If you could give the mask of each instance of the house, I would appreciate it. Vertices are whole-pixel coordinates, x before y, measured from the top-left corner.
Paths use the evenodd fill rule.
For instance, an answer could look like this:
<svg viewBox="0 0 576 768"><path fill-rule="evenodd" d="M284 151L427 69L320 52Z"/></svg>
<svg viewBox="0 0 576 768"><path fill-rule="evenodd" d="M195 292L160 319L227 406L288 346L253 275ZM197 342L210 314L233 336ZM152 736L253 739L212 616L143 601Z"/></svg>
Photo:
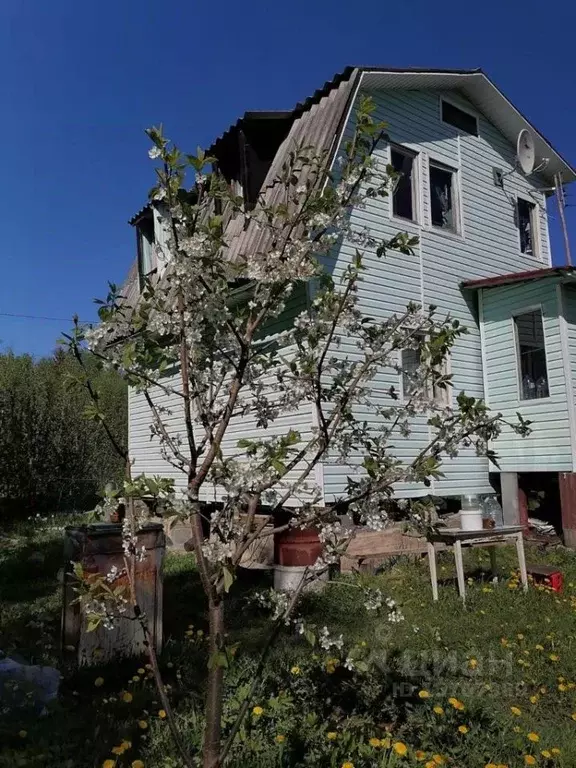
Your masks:
<svg viewBox="0 0 576 768"><path fill-rule="evenodd" d="M505 430L493 447L501 459L498 468L468 449L444 464L445 478L434 481L430 489L414 485L398 486L397 496L435 495L450 498L466 493L487 494L500 484L507 521L518 520L523 502L522 479L526 473L543 473L560 488L565 538L576 545L576 423L573 380L576 368L576 270L552 267L546 203L559 179L565 184L574 180L576 172L481 70L439 70L347 68L293 110L284 112L248 112L218 138L209 149L226 178L244 198L246 206L254 206L258 194L274 195L273 182L290 147L304 140L334 158L353 126L355 103L361 93L369 93L377 104L377 118L387 121L387 140L376 148L377 161L393 166L403 174L392 197L374 200L352 214L355 224L366 224L384 238L402 230L420 237L415 258L390 252L383 262L367 254L370 277L360 288L361 302L368 313L382 317L404 308L409 301L434 304L463 323L470 331L455 344L450 360L454 391L485 398L491 408L513 417L517 411L532 422L532 434L525 439ZM150 417L142 395L130 393L130 446L135 471L177 476L150 435ZM127 290L137 295L139 275L162 270L162 263L155 264L151 244L163 241L161 212L148 205L131 220L137 231L138 257ZM327 462L315 474L327 504L342 493L350 468ZM232 220L226 233L230 253L257 252L259 245L253 229L237 228ZM522 172L516 158L518 134L527 129L533 139L537 164L531 173ZM398 455L410 457L427 444L429 429L424 418L415 422L411 437L398 445ZM239 438L254 435L255 424L245 419L232 425L224 452L233 450ZM333 251L329 268L337 271L351 259L354 249L345 242ZM313 425L312 407L302 407L289 423L304 434ZM393 384L402 392L402 377L392 370L378 378L382 394ZM173 430L183 426L177 404L158 394L159 405L170 405ZM307 297L301 296L294 312L304 310ZM338 354L353 352L353 342ZM411 365L408 351L402 367ZM377 418L368 409L366 419Z"/></svg>

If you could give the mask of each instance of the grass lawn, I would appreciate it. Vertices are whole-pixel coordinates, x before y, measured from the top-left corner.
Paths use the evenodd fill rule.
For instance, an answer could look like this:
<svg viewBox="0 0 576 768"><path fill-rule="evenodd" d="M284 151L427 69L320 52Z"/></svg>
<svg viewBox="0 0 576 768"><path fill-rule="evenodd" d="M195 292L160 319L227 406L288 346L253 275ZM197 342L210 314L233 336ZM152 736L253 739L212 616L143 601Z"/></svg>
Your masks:
<svg viewBox="0 0 576 768"><path fill-rule="evenodd" d="M499 551L503 579L494 587L486 573L489 555L474 549L466 563L469 577L467 609L461 607L453 581L453 564L446 554L439 558L439 576L445 579L437 605L432 602L426 561L398 561L379 576L361 576L328 586L322 594L307 597L301 609L305 621L343 637L343 649L311 647L299 634L287 632L278 645L253 704L257 707L241 731L230 765L241 766L354 768L446 765L455 768L576 766L576 556L562 549L546 552L528 549L528 561L557 565L565 576L565 590L561 595L533 588L525 596L512 575L514 549ZM58 522L19 525L0 537L0 649L32 663L60 666L64 677L58 702L42 717L30 705L0 706L0 767L88 768L132 766L150 768L177 768L181 765L172 746L145 660L132 660L105 667L77 671L61 667L58 653L61 599L56 574L61 564L62 536ZM203 611L192 557L170 554L165 569L165 646L161 663L181 728L193 754L198 750L202 722L201 707L206 662ZM255 587L267 587L260 574L236 584L229 612L230 644L240 644L229 674L229 695L223 721L227 727L246 692L254 664L266 634L267 618L249 599ZM398 602L406 620L396 624L363 607L361 586L377 587ZM345 668L346 657L354 659L353 671Z"/></svg>

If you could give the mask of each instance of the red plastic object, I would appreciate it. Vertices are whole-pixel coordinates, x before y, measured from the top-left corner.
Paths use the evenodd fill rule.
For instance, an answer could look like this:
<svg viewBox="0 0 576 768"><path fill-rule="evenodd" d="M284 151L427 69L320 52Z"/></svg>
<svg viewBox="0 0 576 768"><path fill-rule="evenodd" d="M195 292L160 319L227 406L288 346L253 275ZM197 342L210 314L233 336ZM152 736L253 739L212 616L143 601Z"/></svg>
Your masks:
<svg viewBox="0 0 576 768"><path fill-rule="evenodd" d="M544 584L559 594L563 589L563 573L551 566L533 566L527 565L527 572L532 576L535 583Z"/></svg>
<svg viewBox="0 0 576 768"><path fill-rule="evenodd" d="M276 535L274 544L275 554L275 564L283 566L306 566L314 564L322 552L322 547L317 530L313 528L303 529L292 528Z"/></svg>

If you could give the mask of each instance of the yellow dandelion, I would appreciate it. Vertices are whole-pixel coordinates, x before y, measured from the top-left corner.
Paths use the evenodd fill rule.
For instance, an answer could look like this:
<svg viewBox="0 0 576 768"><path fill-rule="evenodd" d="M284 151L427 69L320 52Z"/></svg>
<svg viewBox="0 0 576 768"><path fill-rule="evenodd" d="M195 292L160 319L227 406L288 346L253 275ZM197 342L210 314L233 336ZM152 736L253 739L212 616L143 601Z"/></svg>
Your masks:
<svg viewBox="0 0 576 768"><path fill-rule="evenodd" d="M253 715L257 717L261 716L264 712L264 710L263 708L259 706L255 706L252 711Z"/></svg>
<svg viewBox="0 0 576 768"><path fill-rule="evenodd" d="M300 675L301 671L300 667L298 666L293 666L290 671L292 675Z"/></svg>
<svg viewBox="0 0 576 768"><path fill-rule="evenodd" d="M521 728L519 726L515 726L514 725L513 730L515 733L519 733L521 732Z"/></svg>
<svg viewBox="0 0 576 768"><path fill-rule="evenodd" d="M25 730L21 730L18 732L18 736L23 739L27 737L27 731Z"/></svg>
<svg viewBox="0 0 576 768"><path fill-rule="evenodd" d="M488 763L483 767L486 768L497 768L497 765L493 763Z"/></svg>
<svg viewBox="0 0 576 768"><path fill-rule="evenodd" d="M539 741L540 739L539 735L537 733L533 732L529 732L527 735L528 740L535 743Z"/></svg>
<svg viewBox="0 0 576 768"><path fill-rule="evenodd" d="M416 750L414 754L415 759L418 761L422 761L426 758L426 754L424 751L420 750Z"/></svg>
<svg viewBox="0 0 576 768"><path fill-rule="evenodd" d="M445 763L445 759L442 755L436 754L432 758L435 765L442 765Z"/></svg>
<svg viewBox="0 0 576 768"><path fill-rule="evenodd" d="M167 716L167 714L165 710L164 709L160 709L158 712L158 717L161 719L165 719Z"/></svg>
<svg viewBox="0 0 576 768"><path fill-rule="evenodd" d="M558 690L561 692L565 692L568 688L565 683L560 683L558 686Z"/></svg>
<svg viewBox="0 0 576 768"><path fill-rule="evenodd" d="M530 702L533 704L535 704L537 703L539 699L538 695L532 695L530 698Z"/></svg>
<svg viewBox="0 0 576 768"><path fill-rule="evenodd" d="M115 768L116 764L116 761L111 759L106 759L102 764L102 768Z"/></svg>
<svg viewBox="0 0 576 768"><path fill-rule="evenodd" d="M469 728L465 725L460 725L458 728L458 732L461 734L466 734L469 732Z"/></svg>
<svg viewBox="0 0 576 768"><path fill-rule="evenodd" d="M275 738L275 741L279 744L280 744L284 743L286 738L284 734L277 734Z"/></svg>
<svg viewBox="0 0 576 768"><path fill-rule="evenodd" d="M554 662L560 661L559 660L559 655L555 654L550 654L549 657L550 660Z"/></svg>
<svg viewBox="0 0 576 768"><path fill-rule="evenodd" d="M551 752L547 750L542 750L541 753L542 757L546 758L547 759L551 758Z"/></svg>
<svg viewBox="0 0 576 768"><path fill-rule="evenodd" d="M132 702L133 698L133 696L132 694L128 692L124 692L122 695L122 699L125 703L129 703Z"/></svg>
<svg viewBox="0 0 576 768"><path fill-rule="evenodd" d="M341 768L354 768L354 765L351 761L347 761L342 764Z"/></svg>
<svg viewBox="0 0 576 768"><path fill-rule="evenodd" d="M131 768L145 768L144 763L142 760L138 759L131 762Z"/></svg>
<svg viewBox="0 0 576 768"><path fill-rule="evenodd" d="M432 760L430 760L425 763L425 768L436 768L436 763Z"/></svg>
<svg viewBox="0 0 576 768"><path fill-rule="evenodd" d="M408 750L408 749L405 743L398 741L400 742L394 742L393 747L393 748L397 755L401 756L405 756L407 754Z"/></svg>
<svg viewBox="0 0 576 768"><path fill-rule="evenodd" d="M338 732L327 732L326 737L327 739L332 741L337 739L338 734L336 733Z"/></svg>
<svg viewBox="0 0 576 768"><path fill-rule="evenodd" d="M444 708L438 705L436 706L434 706L433 711L438 715L444 715Z"/></svg>
<svg viewBox="0 0 576 768"><path fill-rule="evenodd" d="M391 741L390 738L385 738L380 740L380 745L382 748L389 749L391 745Z"/></svg>
<svg viewBox="0 0 576 768"><path fill-rule="evenodd" d="M430 697L430 692L426 690L420 690L418 694L419 698L424 699L426 699Z"/></svg>
<svg viewBox="0 0 576 768"><path fill-rule="evenodd" d="M468 663L469 668L473 670L477 668L478 664L478 663L477 659L473 658L471 658Z"/></svg>
<svg viewBox="0 0 576 768"><path fill-rule="evenodd" d="M535 647L536 650L540 651L544 651L544 647L540 644L536 644Z"/></svg>
<svg viewBox="0 0 576 768"><path fill-rule="evenodd" d="M516 635L519 640L523 640L524 639L524 635L520 633Z"/></svg>
<svg viewBox="0 0 576 768"><path fill-rule="evenodd" d="M524 761L525 765L527 765L531 766L536 765L536 758L533 756L528 754L524 756Z"/></svg>
<svg viewBox="0 0 576 768"><path fill-rule="evenodd" d="M96 687L101 687L104 683L104 678L102 677L97 677L94 681L95 688Z"/></svg>
<svg viewBox="0 0 576 768"><path fill-rule="evenodd" d="M380 739L375 737L373 737L369 739L369 745L375 748L380 747L381 745Z"/></svg>
<svg viewBox="0 0 576 768"><path fill-rule="evenodd" d="M121 745L124 749L125 750L131 749L132 745L131 741L127 740L123 740Z"/></svg>
<svg viewBox="0 0 576 768"><path fill-rule="evenodd" d="M146 730L148 727L148 722L144 720L139 720L138 723L138 727L142 730Z"/></svg>
<svg viewBox="0 0 576 768"><path fill-rule="evenodd" d="M126 749L121 745L118 746L114 746L111 750L112 753L116 755L122 755Z"/></svg>
<svg viewBox="0 0 576 768"><path fill-rule="evenodd" d="M513 715L518 716L522 715L521 714L521 709L516 706L511 706L510 709Z"/></svg>
<svg viewBox="0 0 576 768"><path fill-rule="evenodd" d="M139 675L144 675L146 671L144 668L138 668L137 672L138 672Z"/></svg>
<svg viewBox="0 0 576 768"><path fill-rule="evenodd" d="M551 753L554 755L558 755L562 752L561 751L559 748L555 747L551 749Z"/></svg>

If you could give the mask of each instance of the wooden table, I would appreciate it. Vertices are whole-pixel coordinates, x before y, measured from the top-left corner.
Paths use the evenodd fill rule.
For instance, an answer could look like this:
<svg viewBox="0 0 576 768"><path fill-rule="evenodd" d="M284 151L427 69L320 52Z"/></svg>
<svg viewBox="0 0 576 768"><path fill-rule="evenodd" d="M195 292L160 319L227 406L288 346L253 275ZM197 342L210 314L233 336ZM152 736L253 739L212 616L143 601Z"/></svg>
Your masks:
<svg viewBox="0 0 576 768"><path fill-rule="evenodd" d="M428 536L427 544L433 599L438 601L438 588L436 558L436 545L440 543L453 547L454 553L460 598L465 602L465 583L462 550L463 546L490 548L490 556L492 572L495 576L496 567L495 546L515 542L523 588L527 592L528 585L523 538L523 527L519 525L472 531L467 531L459 529L440 529Z"/></svg>

